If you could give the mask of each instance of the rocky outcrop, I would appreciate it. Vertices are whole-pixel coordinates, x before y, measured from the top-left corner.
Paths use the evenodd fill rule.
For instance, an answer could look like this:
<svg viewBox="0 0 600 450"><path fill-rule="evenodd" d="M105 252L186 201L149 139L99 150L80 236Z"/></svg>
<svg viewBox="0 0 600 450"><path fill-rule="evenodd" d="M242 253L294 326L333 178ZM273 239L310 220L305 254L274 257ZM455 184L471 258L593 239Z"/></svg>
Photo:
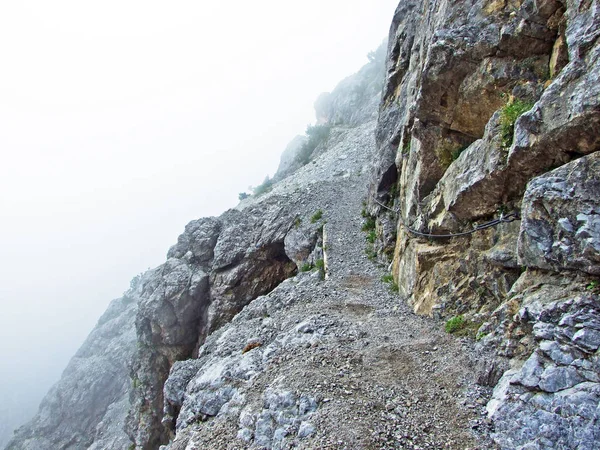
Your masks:
<svg viewBox="0 0 600 450"><path fill-rule="evenodd" d="M580 278L528 272L518 282L511 296L511 302L520 309L515 315L506 319L499 329L485 339L490 346L494 341L506 355L521 356L513 359L514 369L508 370L496 386L493 398L488 405L488 412L495 425L495 438L502 448L519 449L573 448L586 449L596 448L600 435L597 424L600 417L598 406L600 399L600 366L598 356L600 341L600 298L597 292L588 290Z"/></svg>
<svg viewBox="0 0 600 450"><path fill-rule="evenodd" d="M240 210L231 210L216 218L204 218L189 223L175 246L170 249L166 263L148 273L142 289L136 323L139 346L131 374L137 385L132 395L133 407L127 421L128 433L140 449L153 449L169 441L173 431L169 424L162 424L164 401L162 388L174 363L193 357L208 335L230 321L243 307L256 298L269 292L283 281L296 273L299 265L308 263L314 250L318 231L315 226L303 229L309 238L303 240L295 239L297 213L285 199L271 197Z"/></svg>
<svg viewBox="0 0 600 450"><path fill-rule="evenodd" d="M598 376L595 315L598 303L595 278L599 272L599 221L600 168L598 164L600 107L599 85L600 67L600 18L597 2L540 0L458 2L409 0L400 2L390 32L386 80L377 129L378 153L371 184L368 213L375 217L379 240L376 247L382 260L392 256L392 271L401 295L418 313L446 317L462 313L475 327L484 347L495 348L501 360L486 368L492 386L498 380L498 367L513 367L500 380L488 409L496 428L495 438L502 448L594 448ZM522 221L497 221L497 225L471 233L475 228L512 212ZM422 235L461 235L449 238Z"/></svg>
<svg viewBox="0 0 600 450"><path fill-rule="evenodd" d="M598 357L600 342L600 292L597 281L587 275L598 270L600 228L594 226L596 211L600 210L598 195L600 191L599 153L594 153L533 179L528 185L523 201L523 213L519 241L519 262L529 268L514 286L505 304L492 314L492 321L484 326L492 332L483 340L483 345L496 346L503 357L511 358L513 369L506 372L496 387L488 411L496 426L496 439L505 448L594 448L600 437L597 425L600 415L597 405L600 399L600 368ZM535 268L546 269L543 273Z"/></svg>
<svg viewBox="0 0 600 450"><path fill-rule="evenodd" d="M60 380L50 391L41 403L39 411L32 421L17 430L15 436L7 445L7 450L103 449L128 449L132 443L123 430L123 423L129 407L129 392L132 388L128 366L136 349L136 336L134 323L140 291L140 281L136 278L132 283L132 287L123 297L112 302L84 343L69 363Z"/></svg>
<svg viewBox="0 0 600 450"><path fill-rule="evenodd" d="M346 126L353 127L371 120L376 119L376 111L379 104L384 77L386 41L379 48L368 55L369 63L363 67L356 73L340 82L331 93L327 92L321 94L315 103L315 109L318 123L336 126Z"/></svg>
<svg viewBox="0 0 600 450"><path fill-rule="evenodd" d="M600 275L600 197L600 153L596 152L590 156L584 157L534 179L529 184L523 200L522 223L519 245L519 263L524 266L556 271L577 269L592 275Z"/></svg>
<svg viewBox="0 0 600 450"><path fill-rule="evenodd" d="M262 395L251 401L249 391L252 386L251 381L267 370L274 360L319 339L313 332L298 332L296 326L286 332L279 332L277 323L272 319L276 312L290 307L300 298L293 293L306 284L315 284L314 274L304 274L297 282L286 281L265 297L258 298L230 323L212 335L202 347L198 358L175 364L165 385L165 419L177 432L177 438L169 448L179 448L182 442L188 442L192 437L193 431L202 428L199 423L210 421L239 423L237 436L243 441L270 448L275 440L280 445L295 438L300 440L310 434L308 418L317 408L316 400L306 394L298 396L286 389L285 382L281 380L280 386L267 389Z"/></svg>
<svg viewBox="0 0 600 450"><path fill-rule="evenodd" d="M600 114L597 77L599 70L597 45L594 40L598 30L597 9L584 2L533 1L505 2L425 2L414 0L400 2L393 22L388 49L387 76L380 112L377 134L379 152L371 186L369 212L378 217L377 226L381 236L379 251L393 256L394 275L402 293L418 312L429 314L439 311L450 313L493 309L505 296L518 275L515 245L519 228L506 226L451 241L415 239L409 228L431 234L449 234L466 231L505 212L519 210L527 182L536 176L600 148L595 128ZM391 217L381 203L398 209L400 217Z"/></svg>

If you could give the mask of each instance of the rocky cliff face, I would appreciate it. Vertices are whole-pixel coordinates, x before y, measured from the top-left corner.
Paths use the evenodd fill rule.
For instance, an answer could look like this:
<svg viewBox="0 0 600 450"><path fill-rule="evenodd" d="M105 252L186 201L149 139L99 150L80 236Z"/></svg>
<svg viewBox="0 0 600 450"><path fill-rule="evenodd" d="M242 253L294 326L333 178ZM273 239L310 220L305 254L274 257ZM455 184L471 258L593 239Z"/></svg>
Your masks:
<svg viewBox="0 0 600 450"><path fill-rule="evenodd" d="M272 190L249 198L221 216L190 221L162 265L141 276L123 298L112 304L30 424L19 430L8 449L134 449L191 450L197 448L574 448L597 448L600 392L600 286L600 126L600 6L597 1L516 0L500 1L402 0L393 19L385 61L381 50L370 55L370 64L316 101L318 125L328 129L317 141L300 137L286 151ZM446 328L472 337L457 338L443 331L443 321L454 316ZM311 142L306 160L295 157Z"/></svg>
<svg viewBox="0 0 600 450"><path fill-rule="evenodd" d="M598 165L600 106L599 86L600 16L596 1L473 1L463 2L406 0L399 5L391 28L386 79L377 132L379 154L370 189L369 210L377 219L379 255L392 258L392 271L402 296L419 313L449 318L460 313L478 328L482 346L494 347L510 371L503 375L488 409L496 428L496 440L504 448L594 448L597 441L598 372L595 316L598 308L597 279L600 255L598 217L599 169ZM465 236L450 238L424 237L416 233L440 235L463 233L508 213L516 213L521 221L507 222Z"/></svg>
<svg viewBox="0 0 600 450"><path fill-rule="evenodd" d="M141 280L119 299L114 300L64 371L61 379L50 391L42 401L38 413L31 422L18 429L5 449L10 450L81 449L99 450L112 448L127 449L132 443L123 430L123 423L130 405L129 394L131 387L128 365L136 350L136 336L134 324L140 292Z"/></svg>

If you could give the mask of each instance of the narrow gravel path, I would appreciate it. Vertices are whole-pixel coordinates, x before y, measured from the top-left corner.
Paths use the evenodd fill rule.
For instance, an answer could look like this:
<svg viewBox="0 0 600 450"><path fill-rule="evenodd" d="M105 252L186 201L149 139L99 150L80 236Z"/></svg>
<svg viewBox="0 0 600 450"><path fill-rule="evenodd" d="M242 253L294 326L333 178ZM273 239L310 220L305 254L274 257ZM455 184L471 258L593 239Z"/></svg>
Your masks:
<svg viewBox="0 0 600 450"><path fill-rule="evenodd" d="M307 317L319 313L319 320L336 324L335 341L312 350L307 357L307 367L297 374L302 381L297 387L301 390L317 390L324 400L324 406L320 408L314 421L320 435L306 448L478 448L472 428L480 425L486 399L475 385L472 343L446 334L442 329L442 323L415 314L380 278L386 274L385 268L367 259L365 235L362 231L361 204L366 194L367 177L362 174L332 184L324 191L329 194L323 208L326 225L329 278L315 289L309 306L305 304ZM493 448L489 441L479 448Z"/></svg>
<svg viewBox="0 0 600 450"><path fill-rule="evenodd" d="M487 437L484 413L488 393L475 384L476 358L471 340L445 334L442 322L416 315L381 278L387 272L385 267L367 258L365 234L361 230L361 210L368 183L368 164L374 148L373 135L374 122L355 129L341 132L337 145L334 137L329 150L319 158L276 186L265 198L274 197L279 202L289 202L302 220L308 220L315 211L322 209L330 278L321 282L317 273L303 273L283 283L271 293L252 302L231 322L208 338L199 364L209 373L219 372L224 360L232 360L232 376L249 380L234 383L243 399L243 408L258 415L265 406L265 393L273 390L313 398L318 406L310 415L300 419L311 423L315 431L307 437L285 439L271 448L342 449L495 449ZM258 435L272 436L273 432L263 433L259 424L247 424L254 437L246 445L240 438L240 415L236 413L185 428L172 446L173 450L203 448L261 448ZM260 342L260 346L243 357L239 351L250 342Z"/></svg>
<svg viewBox="0 0 600 450"><path fill-rule="evenodd" d="M309 168L306 178L318 173L323 180L312 186L308 204L324 211L329 278L313 288L307 303L301 304L302 316L296 322L317 316L320 323L330 323L336 338L308 351L305 356L295 355L294 361L285 364L279 374L300 391L317 391L324 401L314 421L319 433L305 448L494 448L485 435L484 413L488 395L474 383L475 371L473 344L468 338L458 339L445 333L441 322L414 314L408 305L380 279L386 272L385 267L367 258L365 233L361 231L363 220L361 216L362 203L367 194L369 152L362 152L357 138L355 147L340 149L334 147L317 161L314 168ZM289 311L291 317L297 313Z"/></svg>

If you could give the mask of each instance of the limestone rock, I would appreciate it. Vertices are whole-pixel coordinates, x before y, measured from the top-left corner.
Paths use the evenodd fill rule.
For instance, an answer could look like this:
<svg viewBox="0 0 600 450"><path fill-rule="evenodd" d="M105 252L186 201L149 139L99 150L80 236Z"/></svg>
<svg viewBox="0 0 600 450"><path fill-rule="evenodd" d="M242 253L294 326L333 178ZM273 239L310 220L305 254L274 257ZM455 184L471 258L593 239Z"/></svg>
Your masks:
<svg viewBox="0 0 600 450"><path fill-rule="evenodd" d="M493 399L488 405L488 412L495 425L495 438L502 448L594 448L600 435L595 423L600 413L597 407L600 396L600 368L596 354L597 325L594 319L600 311L600 298L586 289L584 279L571 278L570 283L551 273L541 277L531 274L524 277L515 287L512 294L520 299L521 311L507 321L504 340L527 339L526 335L519 332L519 328L533 328L535 340L529 344L534 350L519 369L508 370L495 388ZM519 362L517 357L512 364Z"/></svg>
<svg viewBox="0 0 600 450"><path fill-rule="evenodd" d="M15 436L7 445L7 450L54 450L58 448L70 448L76 450L91 449L96 450L108 448L119 450L127 450L132 443L123 430L123 423L130 405L129 394L132 387L128 374L128 365L136 349L136 336L134 324L138 300L141 293L141 281L134 280L132 288L123 297L112 302L94 329L69 363L60 380L50 391L41 403L39 411L32 421L17 430Z"/></svg>
<svg viewBox="0 0 600 450"><path fill-rule="evenodd" d="M296 219L296 213L277 197L268 197L256 205L251 205L242 210L231 210L216 218L206 218L191 222L169 252L167 262L148 273L140 296L136 324L140 344L132 366L132 378L140 382L133 394L134 404L127 421L127 432L140 448L150 449L167 442L170 436L171 410L163 419L164 398L163 387L175 362L191 357L195 349L204 342L207 335L227 323L249 302L270 291L297 271L297 266L286 253L285 240ZM234 394L230 389L219 390L216 399L198 400L197 410L209 416ZM316 245L317 228L311 228L306 246ZM167 391L168 398L172 401L173 392ZM313 248L301 249L311 253ZM295 248L294 256L301 250Z"/></svg>
<svg viewBox="0 0 600 450"><path fill-rule="evenodd" d="M534 179L528 185L523 202L523 218L519 240L519 261L522 265L558 271L564 269L578 269L594 275L600 275L600 151L574 161Z"/></svg>

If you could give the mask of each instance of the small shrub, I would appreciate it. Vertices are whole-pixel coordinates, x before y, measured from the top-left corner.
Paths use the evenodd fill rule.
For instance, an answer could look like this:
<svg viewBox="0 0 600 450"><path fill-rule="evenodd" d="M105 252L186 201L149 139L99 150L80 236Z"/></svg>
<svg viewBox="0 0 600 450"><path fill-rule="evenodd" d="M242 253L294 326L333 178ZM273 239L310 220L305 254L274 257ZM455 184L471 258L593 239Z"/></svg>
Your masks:
<svg viewBox="0 0 600 450"><path fill-rule="evenodd" d="M465 320L463 316L462 315L458 315L458 316L453 317L446 322L445 327L445 331L448 333L454 333L464 328L465 324Z"/></svg>
<svg viewBox="0 0 600 450"><path fill-rule="evenodd" d="M504 148L508 148L512 145L514 132L514 126L517 119L519 117L533 107L533 103L524 101L523 100L511 98L508 102L502 109L500 117L501 137L502 145Z"/></svg>
<svg viewBox="0 0 600 450"><path fill-rule="evenodd" d="M395 293L397 293L399 292L399 288L397 283L396 282L392 282L390 285L390 290Z"/></svg>
<svg viewBox="0 0 600 450"><path fill-rule="evenodd" d="M242 192L238 194L238 199L241 201L251 196L249 194L245 192Z"/></svg>
<svg viewBox="0 0 600 450"><path fill-rule="evenodd" d="M315 223L322 218L323 214L323 211L320 209L311 217L310 222L314 224Z"/></svg>
<svg viewBox="0 0 600 450"><path fill-rule="evenodd" d="M600 282L596 280L595 280L591 282L586 286L587 291L588 290L593 291L597 290L600 286Z"/></svg>
<svg viewBox="0 0 600 450"><path fill-rule="evenodd" d="M301 218L300 217L296 217L296 218L294 222L294 226L295 228L299 228L302 222Z"/></svg>

